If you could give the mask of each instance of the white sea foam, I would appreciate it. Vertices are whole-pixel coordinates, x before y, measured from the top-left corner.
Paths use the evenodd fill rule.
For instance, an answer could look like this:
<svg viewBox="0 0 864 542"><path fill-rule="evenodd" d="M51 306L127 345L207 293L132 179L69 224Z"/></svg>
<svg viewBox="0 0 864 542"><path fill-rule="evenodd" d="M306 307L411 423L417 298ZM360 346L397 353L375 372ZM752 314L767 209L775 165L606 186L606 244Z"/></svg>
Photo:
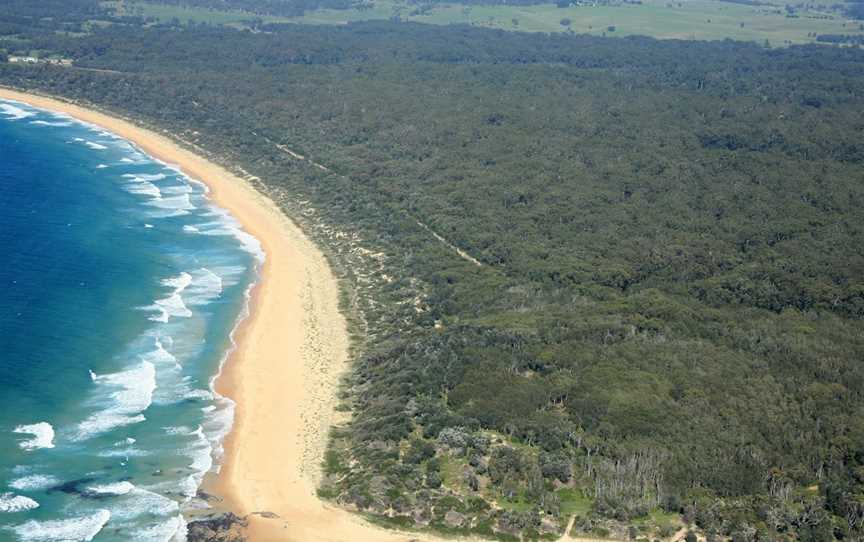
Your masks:
<svg viewBox="0 0 864 542"><path fill-rule="evenodd" d="M166 174L124 174L123 177L131 180L137 182L150 182L162 180L166 178Z"/></svg>
<svg viewBox="0 0 864 542"><path fill-rule="evenodd" d="M98 453L98 457L109 458L115 458L120 457L126 459L134 457L145 457L151 455L150 452L132 447L128 447L126 448L117 448L108 450L104 450Z"/></svg>
<svg viewBox="0 0 864 542"><path fill-rule="evenodd" d="M234 335L240 322L249 316L249 304L254 283L247 285L244 295L246 300L242 311L229 335L233 347L225 351L219 365L219 370L210 378L210 388L216 398L216 405L209 405L201 409L205 416L203 426L204 432L210 442L211 448L210 454L215 462L215 472L219 472L221 468L220 461L224 454L224 440L230 431L235 417L236 403L229 398L222 396L215 392L215 381L222 373L223 367L231 352L236 346ZM259 262L265 257L262 251Z"/></svg>
<svg viewBox="0 0 864 542"><path fill-rule="evenodd" d="M202 426L197 427L199 428L191 434L196 437L196 441L187 449L187 454L192 460L190 468L203 477L211 468L213 464L212 453L212 448L209 440L205 434Z"/></svg>
<svg viewBox="0 0 864 542"><path fill-rule="evenodd" d="M187 318L192 316L192 312L186 307L181 294L192 282L192 276L188 273L184 272L179 275L162 281L162 285L173 288L173 291L166 297L156 300L153 305L142 307L143 310L154 311L160 313L149 317L151 321L166 323L173 317L182 317Z"/></svg>
<svg viewBox="0 0 864 542"><path fill-rule="evenodd" d="M163 218L168 217L185 215L195 208L191 201L188 192L180 195L161 197L147 202L147 205L160 209L154 213L154 216Z"/></svg>
<svg viewBox="0 0 864 542"><path fill-rule="evenodd" d="M242 229L242 227L238 221L225 210L213 207L209 211L206 215L217 217L217 220L194 225L202 235L224 236L234 236L240 243L242 248L254 256L259 262L263 262L265 258L265 253L258 239Z"/></svg>
<svg viewBox="0 0 864 542"><path fill-rule="evenodd" d="M132 159L127 157L124 157L120 159L121 162L126 163L134 163L134 159L133 161Z"/></svg>
<svg viewBox="0 0 864 542"><path fill-rule="evenodd" d="M109 166L105 164L100 164L96 166L96 169L101 169L108 168Z"/></svg>
<svg viewBox="0 0 864 542"><path fill-rule="evenodd" d="M152 363L145 361L136 367L125 371L96 376L94 381L111 386L121 388L110 395L119 409L125 413L140 412L146 409L150 404L152 392L155 386L155 369Z"/></svg>
<svg viewBox="0 0 864 542"><path fill-rule="evenodd" d="M89 542L99 533L112 516L108 510L98 510L95 514L61 520L45 521L39 521L31 520L11 528L18 535L20 542Z"/></svg>
<svg viewBox="0 0 864 542"><path fill-rule="evenodd" d="M158 365L167 364L176 365L177 359L176 357L166 350L161 339L156 337L155 342L155 348L142 356L142 359L153 364ZM170 337L166 337L163 339L170 343Z"/></svg>
<svg viewBox="0 0 864 542"><path fill-rule="evenodd" d="M82 121L78 120L71 116L64 113L58 112L51 112L51 116L52 118L68 122L76 123L81 124L86 124Z"/></svg>
<svg viewBox="0 0 864 542"><path fill-rule="evenodd" d="M143 195L158 199L162 197L160 189L152 183L148 182L144 182L136 184L130 184L126 186L126 190L130 193L137 195Z"/></svg>
<svg viewBox="0 0 864 542"><path fill-rule="evenodd" d="M186 542L187 532L187 526L185 520L181 515L177 515L160 524L138 531L134 537L135 542Z"/></svg>
<svg viewBox="0 0 864 542"><path fill-rule="evenodd" d="M125 495L136 489L135 485L127 481L121 481L121 482L87 487L87 492L99 495Z"/></svg>
<svg viewBox="0 0 864 542"><path fill-rule="evenodd" d="M166 322L172 317L183 317L187 318L193 315L183 301L182 297L179 293L175 293L165 298L156 301L153 307L160 311L159 315L151 317L151 321Z"/></svg>
<svg viewBox="0 0 864 542"><path fill-rule="evenodd" d="M217 462L215 470L219 472L219 466L218 462L222 457L224 452L223 445L224 439L230 431L233 423L234 417L235 406L234 402L229 399L220 396L218 399L218 407L212 408L213 404L201 409L206 414L202 427L209 444L209 454L211 458Z"/></svg>
<svg viewBox="0 0 864 542"><path fill-rule="evenodd" d="M192 276L188 273L184 272L179 275L175 277L164 279L162 282L163 285L173 287L177 289L181 292L192 283Z"/></svg>
<svg viewBox="0 0 864 542"><path fill-rule="evenodd" d="M9 102L0 102L0 114L6 115L8 120L18 120L29 117L34 116L35 112L27 111Z"/></svg>
<svg viewBox="0 0 864 542"><path fill-rule="evenodd" d="M154 396L154 404L161 405L171 405L182 401L193 400L211 400L212 394L208 391L195 388L195 382L190 376L182 374L183 368L180 364L176 364L173 368L161 371L157 392ZM188 434L190 430L187 428L183 434Z"/></svg>
<svg viewBox="0 0 864 542"><path fill-rule="evenodd" d="M34 121L30 121L30 124L36 125L56 127L61 127L70 126L74 123L66 121L61 121L55 122L40 120L36 120Z"/></svg>
<svg viewBox="0 0 864 542"><path fill-rule="evenodd" d="M192 193L192 189L189 185L184 184L180 185L177 185L165 187L163 190L163 194L175 195L190 194Z"/></svg>
<svg viewBox="0 0 864 542"><path fill-rule="evenodd" d="M34 474L32 475L27 475L13 480L9 483L9 487L21 491L34 491L46 489L59 485L62 482L57 478L50 475L44 475Z"/></svg>
<svg viewBox="0 0 864 542"><path fill-rule="evenodd" d="M73 139L73 141L84 144L90 148L96 150L105 150L109 147L89 140L83 138L77 137Z"/></svg>
<svg viewBox="0 0 864 542"><path fill-rule="evenodd" d="M152 224L146 223L145 222L144 227L145 229L149 229L155 227Z"/></svg>
<svg viewBox="0 0 864 542"><path fill-rule="evenodd" d="M12 432L23 434L28 434L33 436L33 438L20 442L19 445L22 449L29 450L33 450L43 448L54 448L53 442L55 434L54 428L48 422L39 422L39 423L28 425L19 425Z"/></svg>
<svg viewBox="0 0 864 542"><path fill-rule="evenodd" d="M161 190L154 184L148 181L140 181L130 182L125 185L125 190L130 193L137 195L143 195L151 198L158 199L162 198Z"/></svg>
<svg viewBox="0 0 864 542"><path fill-rule="evenodd" d="M238 284L244 277L248 270L247 266L241 265L223 265L221 266L213 266L212 271L222 278L223 288L226 288Z"/></svg>
<svg viewBox="0 0 864 542"><path fill-rule="evenodd" d="M34 500L24 496L15 495L11 493L0 493L0 512L13 513L34 509L39 507L39 504Z"/></svg>
<svg viewBox="0 0 864 542"><path fill-rule="evenodd" d="M145 195L158 200L162 198L162 191L153 183L165 178L165 174L157 174L153 175L147 174L124 174L123 177L127 179L126 190L131 193L141 195Z"/></svg>
<svg viewBox="0 0 864 542"><path fill-rule="evenodd" d="M265 253L259 241L249 233L244 231L238 221L225 210L217 207L208 207L208 211L205 215L218 217L216 221L200 224L183 226L183 230L189 233L198 233L206 235L215 235L232 236L240 241L242 248L254 256L259 262L263 262L265 258ZM176 190L183 190L185 198L174 201L176 197L164 198L160 201L149 202L152 205L173 210L173 216L184 214L194 208L188 198L189 189L177 187ZM189 184L200 186L205 194L209 192L207 185L196 180L183 176ZM180 169L175 166L165 164L166 168L175 171L180 175L184 175Z"/></svg>
<svg viewBox="0 0 864 542"><path fill-rule="evenodd" d="M122 521L133 519L142 515L173 516L179 514L179 503L172 499L151 491L126 482L122 488L117 484L111 484L118 486L115 490L123 490L122 494L115 491L106 494L113 494L121 497L116 507L112 511L112 518Z"/></svg>
<svg viewBox="0 0 864 542"><path fill-rule="evenodd" d="M79 424L75 440L83 440L115 428L140 422L145 419L141 413L149 407L152 401L153 392L156 386L155 373L155 366L150 362L145 360L137 367L116 373L97 375L91 371L91 377L95 383L113 390L110 394L111 405L107 408L95 413Z"/></svg>
<svg viewBox="0 0 864 542"><path fill-rule="evenodd" d="M193 471L182 485L182 489L188 501L196 495L204 476L213 466L213 446L204 431L203 427L199 426L191 435L195 437L194 441L185 448L184 453L191 461L189 468Z"/></svg>
<svg viewBox="0 0 864 542"><path fill-rule="evenodd" d="M193 463L188 467L194 471L182 484L183 492L189 500L195 497L205 475L212 470L219 472L220 467L218 461L223 456L223 449L222 444L229 431L234 420L234 402L223 397L217 397L218 405L208 405L200 410L205 414L204 423L191 433L196 439L186 447L184 453Z"/></svg>
<svg viewBox="0 0 864 542"><path fill-rule="evenodd" d="M223 282L221 277L206 267L191 272L191 282L188 288L184 293L184 297L190 305L200 305L205 304L219 297L223 290Z"/></svg>
<svg viewBox="0 0 864 542"><path fill-rule="evenodd" d="M146 418L141 414L132 416L112 413L101 413L93 415L83 422L78 425L78 433L74 436L74 440L81 441L92 437L98 434L106 432L113 429L145 421Z"/></svg>
<svg viewBox="0 0 864 542"><path fill-rule="evenodd" d="M213 469L214 465L213 443L211 437L216 439L217 435L208 435L203 427L199 426L193 431L187 427L180 426L163 428L168 434L189 436L194 438L183 449L182 454L190 459L188 468L192 472L181 481L174 481L157 486L161 489L183 493L187 504L195 498L199 487L205 475Z"/></svg>
<svg viewBox="0 0 864 542"><path fill-rule="evenodd" d="M214 397L213 393L207 390L201 389L192 389L185 394L184 398L189 399L212 400Z"/></svg>
<svg viewBox="0 0 864 542"><path fill-rule="evenodd" d="M187 502L193 499L197 495L199 486L199 480L201 479L196 473L188 476L178 483L179 485L178 490L187 498Z"/></svg>
<svg viewBox="0 0 864 542"><path fill-rule="evenodd" d="M187 318L192 316L192 312L187 305L195 306L205 304L219 297L223 290L223 282L220 276L206 267L188 272L183 272L179 275L162 281L162 285L173 289L166 297L158 299L151 305L142 307L143 310L152 311L158 313L149 317L151 321L166 323L173 317Z"/></svg>

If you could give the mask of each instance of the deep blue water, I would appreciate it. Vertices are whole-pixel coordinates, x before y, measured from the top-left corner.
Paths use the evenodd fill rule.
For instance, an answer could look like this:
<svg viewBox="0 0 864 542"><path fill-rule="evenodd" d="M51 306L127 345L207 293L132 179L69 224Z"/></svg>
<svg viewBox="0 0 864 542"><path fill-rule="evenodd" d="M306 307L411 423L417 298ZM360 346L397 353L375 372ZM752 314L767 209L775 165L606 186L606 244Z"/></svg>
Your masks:
<svg viewBox="0 0 864 542"><path fill-rule="evenodd" d="M181 512L205 505L194 497L201 479L218 458L220 441L231 424L232 403L211 393L212 380L231 345L230 333L245 310L247 289L257 276L261 248L227 213L209 203L204 186L140 152L128 142L92 126L17 103L0 101L0 278L0 541L119 540L164 541L185 539Z"/></svg>

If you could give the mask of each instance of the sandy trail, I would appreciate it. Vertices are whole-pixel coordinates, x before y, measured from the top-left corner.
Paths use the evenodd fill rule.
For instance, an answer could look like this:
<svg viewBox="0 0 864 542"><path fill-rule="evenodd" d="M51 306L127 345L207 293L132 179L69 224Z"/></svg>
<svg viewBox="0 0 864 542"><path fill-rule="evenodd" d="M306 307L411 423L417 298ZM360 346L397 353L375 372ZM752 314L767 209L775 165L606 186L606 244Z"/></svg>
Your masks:
<svg viewBox="0 0 864 542"><path fill-rule="evenodd" d="M363 542L432 541L443 540L429 535L397 533L368 524L357 516L324 503L315 496L329 426L336 420L335 405L338 380L347 365L348 336L345 321L338 309L338 284L323 255L272 202L246 182L158 134L112 116L52 98L0 89L0 97L63 113L104 128L131 141L151 156L180 167L184 173L209 185L212 199L238 219L245 229L261 242L267 254L260 281L253 294L252 311L237 333L238 345L216 385L219 391L237 401L236 423L226 442L222 473L209 485L239 515L268 511L279 518L250 516L249 539L254 542L301 541Z"/></svg>

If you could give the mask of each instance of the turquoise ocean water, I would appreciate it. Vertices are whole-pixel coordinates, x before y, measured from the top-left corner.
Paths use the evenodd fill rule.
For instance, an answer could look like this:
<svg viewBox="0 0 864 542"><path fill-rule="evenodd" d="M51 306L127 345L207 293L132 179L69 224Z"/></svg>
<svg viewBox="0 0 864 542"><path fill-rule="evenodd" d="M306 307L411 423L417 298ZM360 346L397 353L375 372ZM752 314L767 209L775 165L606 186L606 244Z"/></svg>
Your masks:
<svg viewBox="0 0 864 542"><path fill-rule="evenodd" d="M178 170L145 155L127 141L89 125L15 102L0 101L0 249L4 256L0 269L0 541L183 541L186 535L181 512L207 506L195 496L202 477L218 463L221 440L232 423L232 403L212 393L211 384L232 344L229 334L246 312L248 292L263 258L259 244L228 214L210 203L203 185L182 175Z"/></svg>

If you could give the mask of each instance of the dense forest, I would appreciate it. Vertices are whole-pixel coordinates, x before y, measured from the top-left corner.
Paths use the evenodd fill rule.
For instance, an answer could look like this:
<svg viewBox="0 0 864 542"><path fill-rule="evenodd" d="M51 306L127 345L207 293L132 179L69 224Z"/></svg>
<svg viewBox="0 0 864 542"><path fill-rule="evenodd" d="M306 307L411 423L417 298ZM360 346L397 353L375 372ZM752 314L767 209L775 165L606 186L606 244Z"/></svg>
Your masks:
<svg viewBox="0 0 864 542"><path fill-rule="evenodd" d="M154 3L177 6L203 8L218 10L240 10L260 15L299 16L309 11L320 9L333 9L370 8L375 4L374 0L149 0ZM550 0L408 0L409 4L432 6L438 4L496 5L502 4L511 5L529 5L550 3ZM593 0L592 4L622 3L624 0ZM556 0L564 5L578 5L580 0Z"/></svg>
<svg viewBox="0 0 864 542"><path fill-rule="evenodd" d="M864 36L856 35L844 35L827 34L823 35L818 35L816 39L817 42L839 44L860 45L864 45Z"/></svg>
<svg viewBox="0 0 864 542"><path fill-rule="evenodd" d="M864 19L864 3L860 0L847 0L844 10L847 15L852 18L857 19Z"/></svg>
<svg viewBox="0 0 864 542"><path fill-rule="evenodd" d="M47 34L52 35L63 32L73 32L80 33L88 21L108 15L106 10L97 3L91 0L48 0L37 2L32 2L28 0L4 0L2 4L2 13L0 13L0 36L24 36L28 38L40 34ZM18 43L26 44L29 39Z"/></svg>
<svg viewBox="0 0 864 542"><path fill-rule="evenodd" d="M855 48L799 47L772 51L751 44L507 33L469 28L380 23L325 27L271 25L257 33L219 28L170 29L117 24L82 35L29 31L0 14L28 47L75 59L74 67L0 64L0 84L79 100L169 131L180 141L250 177L326 250L343 281L345 306L355 336L354 363L341 398L353 417L334 433L320 495L393 524L510 539L555 536L574 514L579 532L652 539L671 535L677 517L710 540L857 540L864 536L864 130L864 53Z"/></svg>

